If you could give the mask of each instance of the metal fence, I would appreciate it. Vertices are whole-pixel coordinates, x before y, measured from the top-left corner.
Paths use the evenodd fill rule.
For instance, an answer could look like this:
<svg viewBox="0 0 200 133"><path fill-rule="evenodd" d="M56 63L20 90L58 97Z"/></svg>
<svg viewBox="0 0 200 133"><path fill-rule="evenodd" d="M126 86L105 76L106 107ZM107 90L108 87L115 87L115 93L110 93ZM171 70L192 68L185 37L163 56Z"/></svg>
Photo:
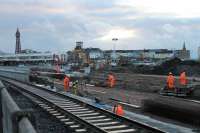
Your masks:
<svg viewBox="0 0 200 133"><path fill-rule="evenodd" d="M0 88L1 92L0 99L1 106L0 107L0 116L1 120L0 124L1 128L0 132L3 133L36 133L36 132L32 125L28 119L28 118L30 115L30 113L25 111L20 110L20 109L9 94L4 86L0 80Z"/></svg>

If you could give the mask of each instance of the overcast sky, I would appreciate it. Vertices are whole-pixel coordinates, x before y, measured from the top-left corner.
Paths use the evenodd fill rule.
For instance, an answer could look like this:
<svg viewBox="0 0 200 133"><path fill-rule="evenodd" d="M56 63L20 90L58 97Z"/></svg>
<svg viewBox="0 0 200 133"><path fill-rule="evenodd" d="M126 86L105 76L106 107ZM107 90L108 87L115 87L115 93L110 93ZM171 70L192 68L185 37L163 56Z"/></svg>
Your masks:
<svg viewBox="0 0 200 133"><path fill-rule="evenodd" d="M7 52L13 53L15 46L15 36L16 28L19 27L21 34L21 40L22 48L24 49L28 48L40 51L64 51L71 50L75 45L75 41L84 41L84 47L99 47L102 49L112 49L113 45L112 38L118 38L116 49L153 49L157 48L180 49L184 41L186 42L186 47L192 50L192 57L197 57L197 49L200 44L200 7L199 9L200 1L198 0L0 0L0 50Z"/></svg>

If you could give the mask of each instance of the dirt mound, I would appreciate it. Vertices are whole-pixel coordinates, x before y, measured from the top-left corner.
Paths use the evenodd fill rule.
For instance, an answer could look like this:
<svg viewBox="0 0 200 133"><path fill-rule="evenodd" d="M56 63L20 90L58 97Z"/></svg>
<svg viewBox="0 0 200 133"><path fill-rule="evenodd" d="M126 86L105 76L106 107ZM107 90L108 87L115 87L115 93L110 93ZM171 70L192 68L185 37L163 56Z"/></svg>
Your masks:
<svg viewBox="0 0 200 133"><path fill-rule="evenodd" d="M155 66L151 72L150 72L151 74L166 75L170 72L171 72L175 75L179 75L183 70L186 71L187 75L190 76L200 76L200 63L196 61L192 60L183 61L179 60L181 59L175 58L164 62L160 65L159 66Z"/></svg>

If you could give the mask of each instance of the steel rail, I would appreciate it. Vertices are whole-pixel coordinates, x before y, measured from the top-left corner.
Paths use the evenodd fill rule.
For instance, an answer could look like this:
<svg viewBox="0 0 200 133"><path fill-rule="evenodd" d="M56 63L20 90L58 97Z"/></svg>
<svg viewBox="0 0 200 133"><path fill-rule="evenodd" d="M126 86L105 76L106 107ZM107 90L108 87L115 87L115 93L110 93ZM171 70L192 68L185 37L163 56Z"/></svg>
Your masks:
<svg viewBox="0 0 200 133"><path fill-rule="evenodd" d="M80 121L82 125L87 126L88 129L91 129L96 132L109 132L113 133L110 130L105 130L113 127L107 127L101 128L103 127L96 126L90 122L81 118L73 113L69 111L67 111L61 107L55 104L54 102L50 101L49 100L49 99L38 94L40 90L40 93L46 93L51 94L59 98L66 99L70 100L69 99L75 103L80 105L84 105L91 110L91 109L95 112L101 113L99 114L102 115L106 116L111 119L121 123L120 125L125 125L130 129L143 130L149 132L158 132L165 133L155 127L152 127L148 125L131 120L121 116L118 116L108 111L98 108L95 107L89 104L82 101L80 101L71 97L49 90L45 89L41 87L35 86L28 83L25 84L21 82L12 80L10 79L1 78L3 81L8 83L11 84L17 88L19 88L23 91L40 99L44 102L49 104L57 108L60 112L70 114L71 117L80 123ZM31 88L37 90L37 92L31 92L30 87L29 89L25 89L25 87L22 87L24 85L31 87ZM119 128L124 126L112 126L115 128ZM19 84L23 85L20 87L19 86ZM123 127L122 130L123 128L125 132L125 130ZM99 123L95 124L98 125L98 124ZM119 130L118 130L119 132L121 131ZM17 83L18 85L15 84ZM131 132L134 130L130 131ZM96 120L98 120L97 118ZM101 118L100 120L102 120ZM115 133L114 130L113 131ZM116 132L117 133L117 129ZM83 113L84 115L84 112ZM128 133L128 130L127 131Z"/></svg>

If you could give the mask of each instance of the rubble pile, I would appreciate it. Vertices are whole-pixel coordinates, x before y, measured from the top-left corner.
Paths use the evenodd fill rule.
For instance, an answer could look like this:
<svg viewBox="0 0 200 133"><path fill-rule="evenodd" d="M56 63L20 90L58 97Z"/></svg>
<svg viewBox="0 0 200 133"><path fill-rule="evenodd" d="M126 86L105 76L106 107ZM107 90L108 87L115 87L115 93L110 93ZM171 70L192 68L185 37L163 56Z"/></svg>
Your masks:
<svg viewBox="0 0 200 133"><path fill-rule="evenodd" d="M175 59L172 59L162 63L161 65L155 66L151 72L151 74L167 75L169 71L170 72L171 72L175 75L179 75L183 70L186 71L187 75L190 76L200 76L200 63L196 61L192 60L181 61L181 60L177 58L173 58Z"/></svg>
<svg viewBox="0 0 200 133"><path fill-rule="evenodd" d="M168 75L169 72L172 72L173 74L178 76L181 72L182 71L184 70L188 76L192 76L199 77L200 75L200 62L193 60L187 60L183 61L178 58L174 58L169 60L168 60L154 66L152 65L131 65L116 67L109 69L104 70L106 73L106 71L108 72L110 71L118 73L132 73L145 74L162 75Z"/></svg>

